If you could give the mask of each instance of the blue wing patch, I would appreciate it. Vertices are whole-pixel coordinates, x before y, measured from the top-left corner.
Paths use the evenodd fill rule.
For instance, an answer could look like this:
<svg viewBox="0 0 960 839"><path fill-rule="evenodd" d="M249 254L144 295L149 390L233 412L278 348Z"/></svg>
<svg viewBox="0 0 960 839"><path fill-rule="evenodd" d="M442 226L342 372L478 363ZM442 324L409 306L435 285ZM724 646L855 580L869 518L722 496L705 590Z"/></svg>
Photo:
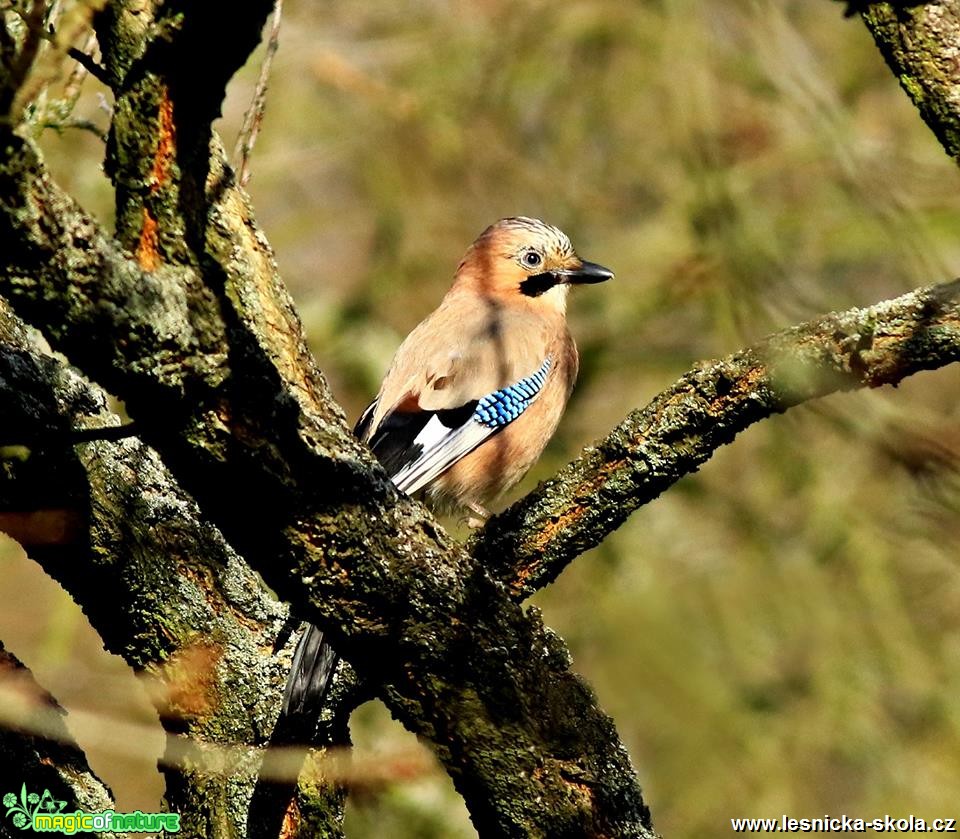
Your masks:
<svg viewBox="0 0 960 839"><path fill-rule="evenodd" d="M520 381L485 396L479 400L473 414L473 420L492 429L500 429L519 417L529 406L541 391L552 364L552 360L549 356L537 371Z"/></svg>
<svg viewBox="0 0 960 839"><path fill-rule="evenodd" d="M371 445L399 489L411 494L427 486L457 461L523 414L541 393L552 365L552 360L549 356L537 371L515 383L457 408L431 412L396 413L386 416L373 435Z"/></svg>

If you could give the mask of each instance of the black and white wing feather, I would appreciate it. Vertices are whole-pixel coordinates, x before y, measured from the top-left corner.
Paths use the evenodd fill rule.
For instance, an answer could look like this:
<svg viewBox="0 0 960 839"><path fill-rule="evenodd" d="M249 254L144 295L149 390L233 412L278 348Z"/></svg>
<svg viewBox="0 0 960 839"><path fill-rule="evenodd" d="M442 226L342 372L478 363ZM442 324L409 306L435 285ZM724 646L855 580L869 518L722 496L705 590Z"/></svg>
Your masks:
<svg viewBox="0 0 960 839"><path fill-rule="evenodd" d="M356 430L359 437L369 434L369 445L400 490L412 494L427 486L455 463L523 414L540 394L552 364L552 359L548 356L536 371L514 383L482 397L454 408L430 411L420 410L396 410L386 415L375 430L370 433L369 422L375 411L376 401L362 415Z"/></svg>

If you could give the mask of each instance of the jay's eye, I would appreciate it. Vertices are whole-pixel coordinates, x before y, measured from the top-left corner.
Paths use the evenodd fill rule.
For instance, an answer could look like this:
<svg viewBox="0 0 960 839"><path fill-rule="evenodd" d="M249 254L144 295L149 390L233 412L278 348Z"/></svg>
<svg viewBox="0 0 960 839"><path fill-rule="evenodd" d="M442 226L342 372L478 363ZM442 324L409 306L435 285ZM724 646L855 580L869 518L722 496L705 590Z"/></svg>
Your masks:
<svg viewBox="0 0 960 839"><path fill-rule="evenodd" d="M541 255L535 251L527 251L522 258L524 264L530 267L536 267L540 265L542 261Z"/></svg>

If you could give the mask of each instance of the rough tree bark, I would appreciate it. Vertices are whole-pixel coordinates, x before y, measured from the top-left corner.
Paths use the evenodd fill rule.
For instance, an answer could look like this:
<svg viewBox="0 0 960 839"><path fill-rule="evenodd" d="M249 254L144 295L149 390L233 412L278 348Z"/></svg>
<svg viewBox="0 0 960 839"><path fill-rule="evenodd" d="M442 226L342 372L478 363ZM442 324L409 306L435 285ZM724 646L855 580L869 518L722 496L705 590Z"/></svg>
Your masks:
<svg viewBox="0 0 960 839"><path fill-rule="evenodd" d="M960 161L960 89L958 85L957 46L960 41L960 7L951 0L935 0L935 2L900 2L866 3L861 10L863 19L891 70L945 150L955 160Z"/></svg>
<svg viewBox="0 0 960 839"><path fill-rule="evenodd" d="M0 124L0 291L11 307L0 309L0 412L9 419L2 442L27 448L30 458L5 465L0 490L4 509L61 508L79 512L81 542L30 551L81 603L109 646L174 687L183 681L177 661L203 654L187 695L161 709L169 732L201 745L267 744L288 660L271 649L285 613L256 583L253 568L306 618L322 626L365 684L405 726L430 743L457 786L481 836L654 836L651 819L626 751L586 684L571 671L565 646L521 601L569 563L753 422L832 391L887 384L960 358L960 284L933 286L863 310L825 316L727 358L699 366L535 492L495 519L466 546L454 542L423 507L398 493L368 452L354 440L303 340L300 324L245 194L238 188L212 128L227 82L256 43L272 3L110 1L94 20L115 105L106 161L117 196L117 233L111 236L51 180L36 147L18 122L18 100L36 47L30 34L0 33L1 103L9 117ZM213 774L194 756L167 768L168 805L182 814L192 836L241 834L255 778L255 755L226 776ZM925 15L955 16L956 4L930 3L913 10L872 3L863 13L891 63L909 62L925 80L924 61L894 48ZM77 429L116 427L101 391L39 347L19 319L32 323L85 374L123 398L135 423L136 439L77 441ZM330 789L286 813L285 835L337 834L341 798ZM922 111L952 155L957 68L925 89ZM926 58L946 67L947 41L926 37ZM50 496L46 468L71 476L58 497Z"/></svg>
<svg viewBox="0 0 960 839"><path fill-rule="evenodd" d="M156 453L138 439L96 440L119 427L119 418L109 409L106 394L61 361L44 353L36 340L5 305L0 305L0 395L3 442L20 447L16 457L5 459L0 489L0 510L47 510L64 522L67 537L44 544L20 534L32 557L79 602L109 649L158 681L158 711L170 736L165 770L167 804L182 815L186 835L240 835L244 831L246 803L258 769L256 753L236 755L228 772L205 772L204 751L214 749L212 764L220 761L216 746L266 745L276 712L276 696L282 689L289 657L268 655L288 611L265 593L256 577L174 480ZM328 808L336 820L342 796L328 788ZM18 783L45 780L31 775Z"/></svg>

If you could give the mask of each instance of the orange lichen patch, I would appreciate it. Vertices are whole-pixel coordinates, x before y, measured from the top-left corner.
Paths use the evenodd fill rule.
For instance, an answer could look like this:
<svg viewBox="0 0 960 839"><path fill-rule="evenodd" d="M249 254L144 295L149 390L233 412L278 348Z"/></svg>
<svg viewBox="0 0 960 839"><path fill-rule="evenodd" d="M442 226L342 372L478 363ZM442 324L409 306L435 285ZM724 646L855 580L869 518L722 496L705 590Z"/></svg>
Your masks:
<svg viewBox="0 0 960 839"><path fill-rule="evenodd" d="M143 207L143 222L141 233L135 253L137 261L141 268L146 271L154 271L159 265L161 260L158 250L158 222L153 218L148 209Z"/></svg>
<svg viewBox="0 0 960 839"><path fill-rule="evenodd" d="M161 716L168 719L196 719L210 713L216 701L216 669L223 652L218 646L207 643L199 643L181 649L154 671L156 689L151 691Z"/></svg>
<svg viewBox="0 0 960 839"><path fill-rule="evenodd" d="M294 839L300 832L302 817L296 799L294 798L290 800L284 815L283 820L278 839Z"/></svg>
<svg viewBox="0 0 960 839"><path fill-rule="evenodd" d="M164 87L159 107L158 120L158 141L151 173L151 180L150 189L153 194L169 181L171 167L175 152L175 128L173 116L173 105Z"/></svg>
<svg viewBox="0 0 960 839"><path fill-rule="evenodd" d="M175 127L173 113L173 105L165 88L161 97L158 112L157 144L149 180L149 191L152 196L170 181L175 152ZM139 265L146 271L154 271L162 261L159 251L158 223L148 208L143 207L143 223L139 240L135 253Z"/></svg>
<svg viewBox="0 0 960 839"><path fill-rule="evenodd" d="M722 416L730 408L730 402L742 399L744 395L760 389L766 382L770 375L767 367L755 366L749 368L738 376L727 380L727 390L713 398L709 403L707 409L711 416Z"/></svg>
<svg viewBox="0 0 960 839"><path fill-rule="evenodd" d="M531 549L539 554L545 550L547 546L557 538L559 533L573 524L588 512L588 507L584 505L574 505L545 525L531 541ZM576 495L583 498L593 498L609 479L611 475L626 465L626 458L618 458L602 464L595 475L591 476L585 486L578 488Z"/></svg>
<svg viewBox="0 0 960 839"><path fill-rule="evenodd" d="M569 508L562 514L546 524L533 540L531 544L534 551L540 553L552 542L557 538L557 534L570 526L584 515L587 511L585 507L578 505Z"/></svg>

